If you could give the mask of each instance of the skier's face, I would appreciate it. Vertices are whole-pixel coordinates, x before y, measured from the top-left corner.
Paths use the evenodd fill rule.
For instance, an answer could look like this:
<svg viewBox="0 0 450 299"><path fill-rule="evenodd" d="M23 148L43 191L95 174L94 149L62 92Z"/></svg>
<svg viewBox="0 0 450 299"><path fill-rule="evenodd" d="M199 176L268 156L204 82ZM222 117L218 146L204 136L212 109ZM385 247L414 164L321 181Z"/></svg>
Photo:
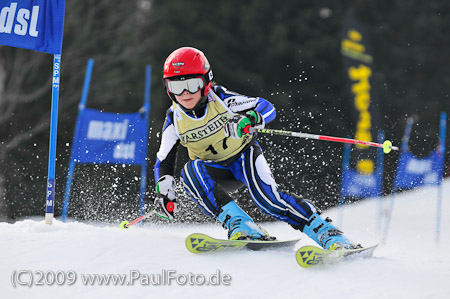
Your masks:
<svg viewBox="0 0 450 299"><path fill-rule="evenodd" d="M182 105L185 109L191 109L195 107L200 100L201 98L201 90L198 90L198 91L192 94L187 91L185 91L180 95L175 95L175 97L178 103Z"/></svg>

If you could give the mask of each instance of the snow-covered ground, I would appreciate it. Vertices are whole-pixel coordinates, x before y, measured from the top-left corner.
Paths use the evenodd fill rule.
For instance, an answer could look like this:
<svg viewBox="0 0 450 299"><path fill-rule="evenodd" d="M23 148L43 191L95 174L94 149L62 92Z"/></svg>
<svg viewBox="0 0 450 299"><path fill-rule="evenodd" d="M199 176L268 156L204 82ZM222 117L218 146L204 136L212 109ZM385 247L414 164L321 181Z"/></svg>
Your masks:
<svg viewBox="0 0 450 299"><path fill-rule="evenodd" d="M74 222L64 223L57 221L51 226L44 224L43 220L24 220L12 224L0 223L0 298L221 298L421 298L450 298L450 182L448 178L444 183L440 245L435 244L437 189L432 187L406 192L397 196L384 198L382 204L385 215L391 199L395 198L395 207L386 243L379 246L372 259L306 269L301 268L295 261L295 249L313 242L284 223L267 223L263 226L280 239L303 238L293 249L256 252L235 252L195 255L187 251L184 244L185 237L192 232L203 232L218 237L225 237L225 231L218 225L153 225L149 223L143 226L122 230L115 226ZM378 199L372 199L347 207L343 211L342 228L350 238L365 245L377 244L382 238L383 230L378 228ZM83 280L91 274L105 275L112 274L126 275L127 279L134 278L134 283L121 285L86 284ZM324 214L333 218L338 224L339 210L328 210ZM212 274L211 282L216 283L221 279L221 285L199 285L205 280L209 280ZM163 285L154 285L158 277Z"/></svg>

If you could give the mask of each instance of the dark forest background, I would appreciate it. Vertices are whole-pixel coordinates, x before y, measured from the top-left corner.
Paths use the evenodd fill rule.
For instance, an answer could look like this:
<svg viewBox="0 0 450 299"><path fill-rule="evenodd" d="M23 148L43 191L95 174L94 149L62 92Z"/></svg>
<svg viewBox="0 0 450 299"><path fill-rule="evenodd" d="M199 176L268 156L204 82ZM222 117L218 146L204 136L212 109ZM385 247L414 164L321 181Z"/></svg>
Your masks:
<svg viewBox="0 0 450 299"><path fill-rule="evenodd" d="M182 46L195 46L205 53L213 68L216 82L233 91L270 100L277 107L278 118L269 125L274 128L345 137L354 135L356 121L352 118L352 97L349 93L340 46L345 18L351 12L362 25L371 44L374 57L372 87L377 92L382 121L376 129L383 129L395 145L399 145L408 115L415 118L410 144L411 151L419 157L427 156L437 146L440 111L450 112L449 92L450 86L450 2L442 0L322 1L234 1L138 0L122 1L100 0L67 1L62 59L57 158L56 217L60 215L73 133L87 61L93 57L95 63L88 101L88 107L115 112L135 112L143 105L145 65L152 65L150 133L148 159L148 192L150 197L155 186L152 176L165 111L170 104L161 83L161 71L165 58L175 49ZM52 55L21 49L0 46L0 219L10 221L29 216L43 216L45 203L51 91ZM336 205L339 196L341 165L343 148L341 144L292 138L259 136L260 141L280 187L301 194L324 209ZM76 168L69 216L78 219L101 221L117 221L138 215L139 171L138 167L81 165ZM180 221L195 221L204 218L188 198L181 196ZM393 152L385 157L385 195L391 192L392 179L398 160L398 153ZM259 219L265 219L249 199L249 195L245 191L234 196ZM188 160L186 154L181 150L178 169ZM450 157L447 149L446 170L448 174Z"/></svg>

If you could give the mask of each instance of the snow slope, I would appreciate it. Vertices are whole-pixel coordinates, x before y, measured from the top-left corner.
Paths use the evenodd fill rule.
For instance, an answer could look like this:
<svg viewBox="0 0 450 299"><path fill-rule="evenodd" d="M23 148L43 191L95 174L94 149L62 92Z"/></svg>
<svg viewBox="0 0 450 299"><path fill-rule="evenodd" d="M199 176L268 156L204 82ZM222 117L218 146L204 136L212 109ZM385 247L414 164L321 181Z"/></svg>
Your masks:
<svg viewBox="0 0 450 299"><path fill-rule="evenodd" d="M184 239L191 232L203 232L219 237L225 237L225 231L218 225L153 225L148 222L145 226L121 230L115 226L74 222L64 223L57 221L51 226L45 225L43 220L24 220L12 224L0 223L0 298L204 298L210 296L214 298L424 298L450 298L450 255L447 249L450 244L450 180L444 181L441 241L439 247L435 242L435 229L437 188L425 188L382 199L385 212L392 198L396 202L387 240L375 252L375 258L342 264L303 269L295 263L295 249L312 241L283 223L267 223L263 226L280 239L303 238L294 248L274 251L252 252L234 252L199 255L190 254L185 248ZM342 228L351 239L368 245L380 242L383 230L378 229L377 223L378 199L372 199L345 208ZM138 280L132 285L85 285L81 279L88 274L107 274L140 275L141 279L169 273L174 278L169 285L149 285L147 280ZM38 271L49 271L48 278L60 271L60 283L69 270L77 275L77 280L71 285L43 285L21 286L18 282L28 283L32 273L35 284L42 273ZM200 282L213 274L217 276L218 270L222 278L232 277L228 285L179 285L187 280ZM12 286L13 274L21 270L30 270L20 274L16 287ZM339 210L331 210L324 213L337 221Z"/></svg>

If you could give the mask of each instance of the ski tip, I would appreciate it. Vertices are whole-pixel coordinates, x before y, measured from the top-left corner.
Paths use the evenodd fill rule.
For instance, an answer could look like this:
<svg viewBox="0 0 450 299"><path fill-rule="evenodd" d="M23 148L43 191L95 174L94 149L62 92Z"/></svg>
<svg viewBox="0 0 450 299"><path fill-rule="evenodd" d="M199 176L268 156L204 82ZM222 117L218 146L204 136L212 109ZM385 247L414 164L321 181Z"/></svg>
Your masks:
<svg viewBox="0 0 450 299"><path fill-rule="evenodd" d="M367 258L372 257L374 251L379 244L376 244L371 246L360 248L354 249L332 250L328 250L314 246L304 246L297 250L296 255L296 259L298 264L304 268L307 268L318 265L333 264L347 260L360 257L361 258Z"/></svg>
<svg viewBox="0 0 450 299"><path fill-rule="evenodd" d="M252 240L239 240L217 239L204 234L198 233L194 233L186 237L185 242L186 247L190 252L194 253L198 253L230 251L237 251L245 249L250 250L260 250L281 248L294 246L300 239L283 241L274 240L270 241Z"/></svg>

